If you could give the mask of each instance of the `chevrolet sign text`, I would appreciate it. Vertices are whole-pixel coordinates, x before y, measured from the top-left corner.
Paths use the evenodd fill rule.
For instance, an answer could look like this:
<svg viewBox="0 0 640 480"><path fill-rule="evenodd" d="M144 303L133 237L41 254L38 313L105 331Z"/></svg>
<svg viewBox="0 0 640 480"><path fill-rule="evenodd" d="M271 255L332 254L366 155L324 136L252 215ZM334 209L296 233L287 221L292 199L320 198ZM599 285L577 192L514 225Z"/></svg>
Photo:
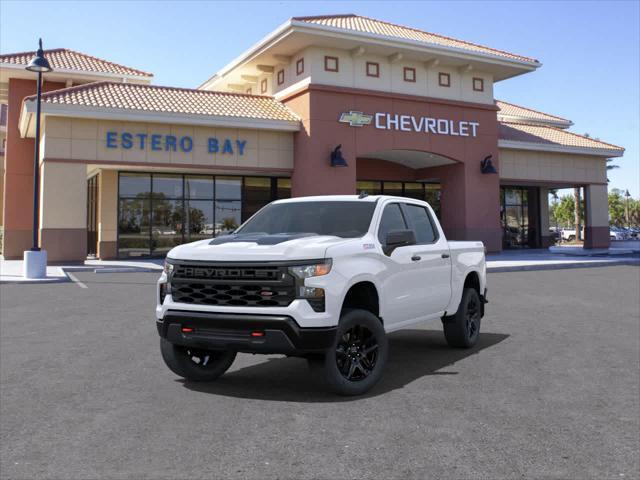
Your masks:
<svg viewBox="0 0 640 480"><path fill-rule="evenodd" d="M425 117L417 117L410 115L403 115L384 113L376 113L374 126L378 129L406 131L407 132L421 132L441 135L445 135L469 137L476 137L479 124L478 122L464 121L457 121L446 119L440 119Z"/></svg>

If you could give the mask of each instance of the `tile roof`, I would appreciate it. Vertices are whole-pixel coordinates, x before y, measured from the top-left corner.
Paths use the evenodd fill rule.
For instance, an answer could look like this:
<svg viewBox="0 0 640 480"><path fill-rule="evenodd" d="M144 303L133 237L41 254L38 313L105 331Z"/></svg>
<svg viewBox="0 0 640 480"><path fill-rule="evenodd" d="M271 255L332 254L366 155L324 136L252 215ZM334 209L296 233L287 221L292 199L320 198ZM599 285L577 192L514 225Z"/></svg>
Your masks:
<svg viewBox="0 0 640 480"><path fill-rule="evenodd" d="M121 65L69 49L62 49L56 49L44 50L45 56L49 61L54 70L73 70L81 72L95 72L107 74L150 77L153 77L153 74ZM13 53L0 55L0 64L8 64L27 65L35 54L35 50L29 52Z"/></svg>
<svg viewBox="0 0 640 480"><path fill-rule="evenodd" d="M532 143L551 146L582 148L615 151L619 151L620 155L624 152L624 148L595 139L574 133L561 129L548 126L532 125L503 122L499 122L499 139L505 141Z"/></svg>
<svg viewBox="0 0 640 480"><path fill-rule="evenodd" d="M343 15L336 15L301 17L294 17L292 20L335 28L385 36L405 40L411 40L433 45L456 48L525 62L540 63L535 59L518 55L504 51L424 31L379 20L353 14L345 14Z"/></svg>
<svg viewBox="0 0 640 480"><path fill-rule="evenodd" d="M253 95L137 84L110 82L97 82L49 92L42 95L42 101L46 104L59 104L134 110L152 112L235 117L270 120L291 121L299 121L298 117L283 104L270 97ZM36 96L31 96L24 100L34 100Z"/></svg>
<svg viewBox="0 0 640 480"><path fill-rule="evenodd" d="M572 125L571 121L567 119L542 112L510 103L498 100L496 100L496 104L499 108L498 116L511 117L519 117L523 119L527 119L542 123L548 122L552 124L566 124L567 127Z"/></svg>

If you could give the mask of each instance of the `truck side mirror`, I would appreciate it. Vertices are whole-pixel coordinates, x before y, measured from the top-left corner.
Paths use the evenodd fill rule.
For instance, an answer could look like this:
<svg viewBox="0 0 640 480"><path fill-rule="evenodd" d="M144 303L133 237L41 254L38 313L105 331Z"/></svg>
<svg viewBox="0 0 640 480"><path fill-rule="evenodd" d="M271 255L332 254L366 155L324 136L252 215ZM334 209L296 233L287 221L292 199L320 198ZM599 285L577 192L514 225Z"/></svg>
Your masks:
<svg viewBox="0 0 640 480"><path fill-rule="evenodd" d="M385 245L383 248L384 253L389 257L395 249L399 247L407 246L416 244L416 239L414 230L392 230L387 233Z"/></svg>

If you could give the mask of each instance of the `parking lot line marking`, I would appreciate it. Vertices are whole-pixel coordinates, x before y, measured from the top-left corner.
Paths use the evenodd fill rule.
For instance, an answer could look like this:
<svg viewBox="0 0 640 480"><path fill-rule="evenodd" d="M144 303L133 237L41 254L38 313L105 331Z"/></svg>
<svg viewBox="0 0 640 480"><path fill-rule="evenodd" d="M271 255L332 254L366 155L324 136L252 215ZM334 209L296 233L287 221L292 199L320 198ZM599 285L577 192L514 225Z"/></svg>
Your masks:
<svg viewBox="0 0 640 480"><path fill-rule="evenodd" d="M69 272L67 272L68 277L77 285L81 288L87 289L88 288L87 285L80 281L76 276Z"/></svg>

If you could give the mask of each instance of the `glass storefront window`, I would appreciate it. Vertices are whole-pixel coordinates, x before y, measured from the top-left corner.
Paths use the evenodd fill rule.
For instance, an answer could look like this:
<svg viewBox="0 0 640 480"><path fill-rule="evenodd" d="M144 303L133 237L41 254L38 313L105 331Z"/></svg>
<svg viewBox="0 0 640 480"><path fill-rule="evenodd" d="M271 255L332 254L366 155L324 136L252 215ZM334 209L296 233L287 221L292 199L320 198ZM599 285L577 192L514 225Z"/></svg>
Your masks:
<svg viewBox="0 0 640 480"><path fill-rule="evenodd" d="M424 200L428 202L434 211L436 216L440 221L441 217L441 184L425 184L425 193Z"/></svg>
<svg viewBox="0 0 640 480"><path fill-rule="evenodd" d="M241 201L215 201L215 216L216 220L215 231L215 236L229 234L241 224Z"/></svg>
<svg viewBox="0 0 640 480"><path fill-rule="evenodd" d="M277 197L290 198L291 184L290 179L263 177L240 177L200 175L154 174L142 173L119 173L118 226L118 257L163 256L174 246L184 243L209 238L235 230L242 222L244 213L247 217Z"/></svg>
<svg viewBox="0 0 640 480"><path fill-rule="evenodd" d="M153 178L152 189L153 193L156 198L181 198L183 195L182 191L183 187L183 180L182 176L160 175L153 174Z"/></svg>
<svg viewBox="0 0 640 480"><path fill-rule="evenodd" d="M185 197L192 199L199 199L212 200L214 197L214 184L213 177L195 176L187 176L185 179Z"/></svg>
<svg viewBox="0 0 640 480"><path fill-rule="evenodd" d="M234 200L241 200L241 193L242 179L238 177L215 177L215 199Z"/></svg>
<svg viewBox="0 0 640 480"><path fill-rule="evenodd" d="M186 204L188 215L186 219L185 228L186 242L196 241L207 238L212 238L214 235L214 221L213 202L210 200L187 200Z"/></svg>
<svg viewBox="0 0 640 480"><path fill-rule="evenodd" d="M380 195L382 192L382 187L381 189L382 182L378 181L357 181L356 192L358 194L365 192L370 195Z"/></svg>
<svg viewBox="0 0 640 480"><path fill-rule="evenodd" d="M405 197L423 200L425 199L424 192L424 188L423 184L419 183L414 183L406 182L404 185L404 195Z"/></svg>
<svg viewBox="0 0 640 480"><path fill-rule="evenodd" d="M291 197L291 179L287 178L277 178L277 186L276 199L285 199Z"/></svg>
<svg viewBox="0 0 640 480"><path fill-rule="evenodd" d="M150 231L150 200L142 198L131 198L127 199L120 199L119 204L118 237L119 255L125 257L132 257L147 256L151 254L149 241Z"/></svg>
<svg viewBox="0 0 640 480"><path fill-rule="evenodd" d="M399 196L403 196L403 182L388 182L384 181L383 184L383 191L384 195Z"/></svg>
<svg viewBox="0 0 640 480"><path fill-rule="evenodd" d="M121 174L119 184L119 193L120 197L139 197L151 194L151 176L148 174L134 174Z"/></svg>
<svg viewBox="0 0 640 480"><path fill-rule="evenodd" d="M242 219L246 220L262 207L270 202L272 197L271 184L271 179L262 177L245 177L242 199Z"/></svg>

